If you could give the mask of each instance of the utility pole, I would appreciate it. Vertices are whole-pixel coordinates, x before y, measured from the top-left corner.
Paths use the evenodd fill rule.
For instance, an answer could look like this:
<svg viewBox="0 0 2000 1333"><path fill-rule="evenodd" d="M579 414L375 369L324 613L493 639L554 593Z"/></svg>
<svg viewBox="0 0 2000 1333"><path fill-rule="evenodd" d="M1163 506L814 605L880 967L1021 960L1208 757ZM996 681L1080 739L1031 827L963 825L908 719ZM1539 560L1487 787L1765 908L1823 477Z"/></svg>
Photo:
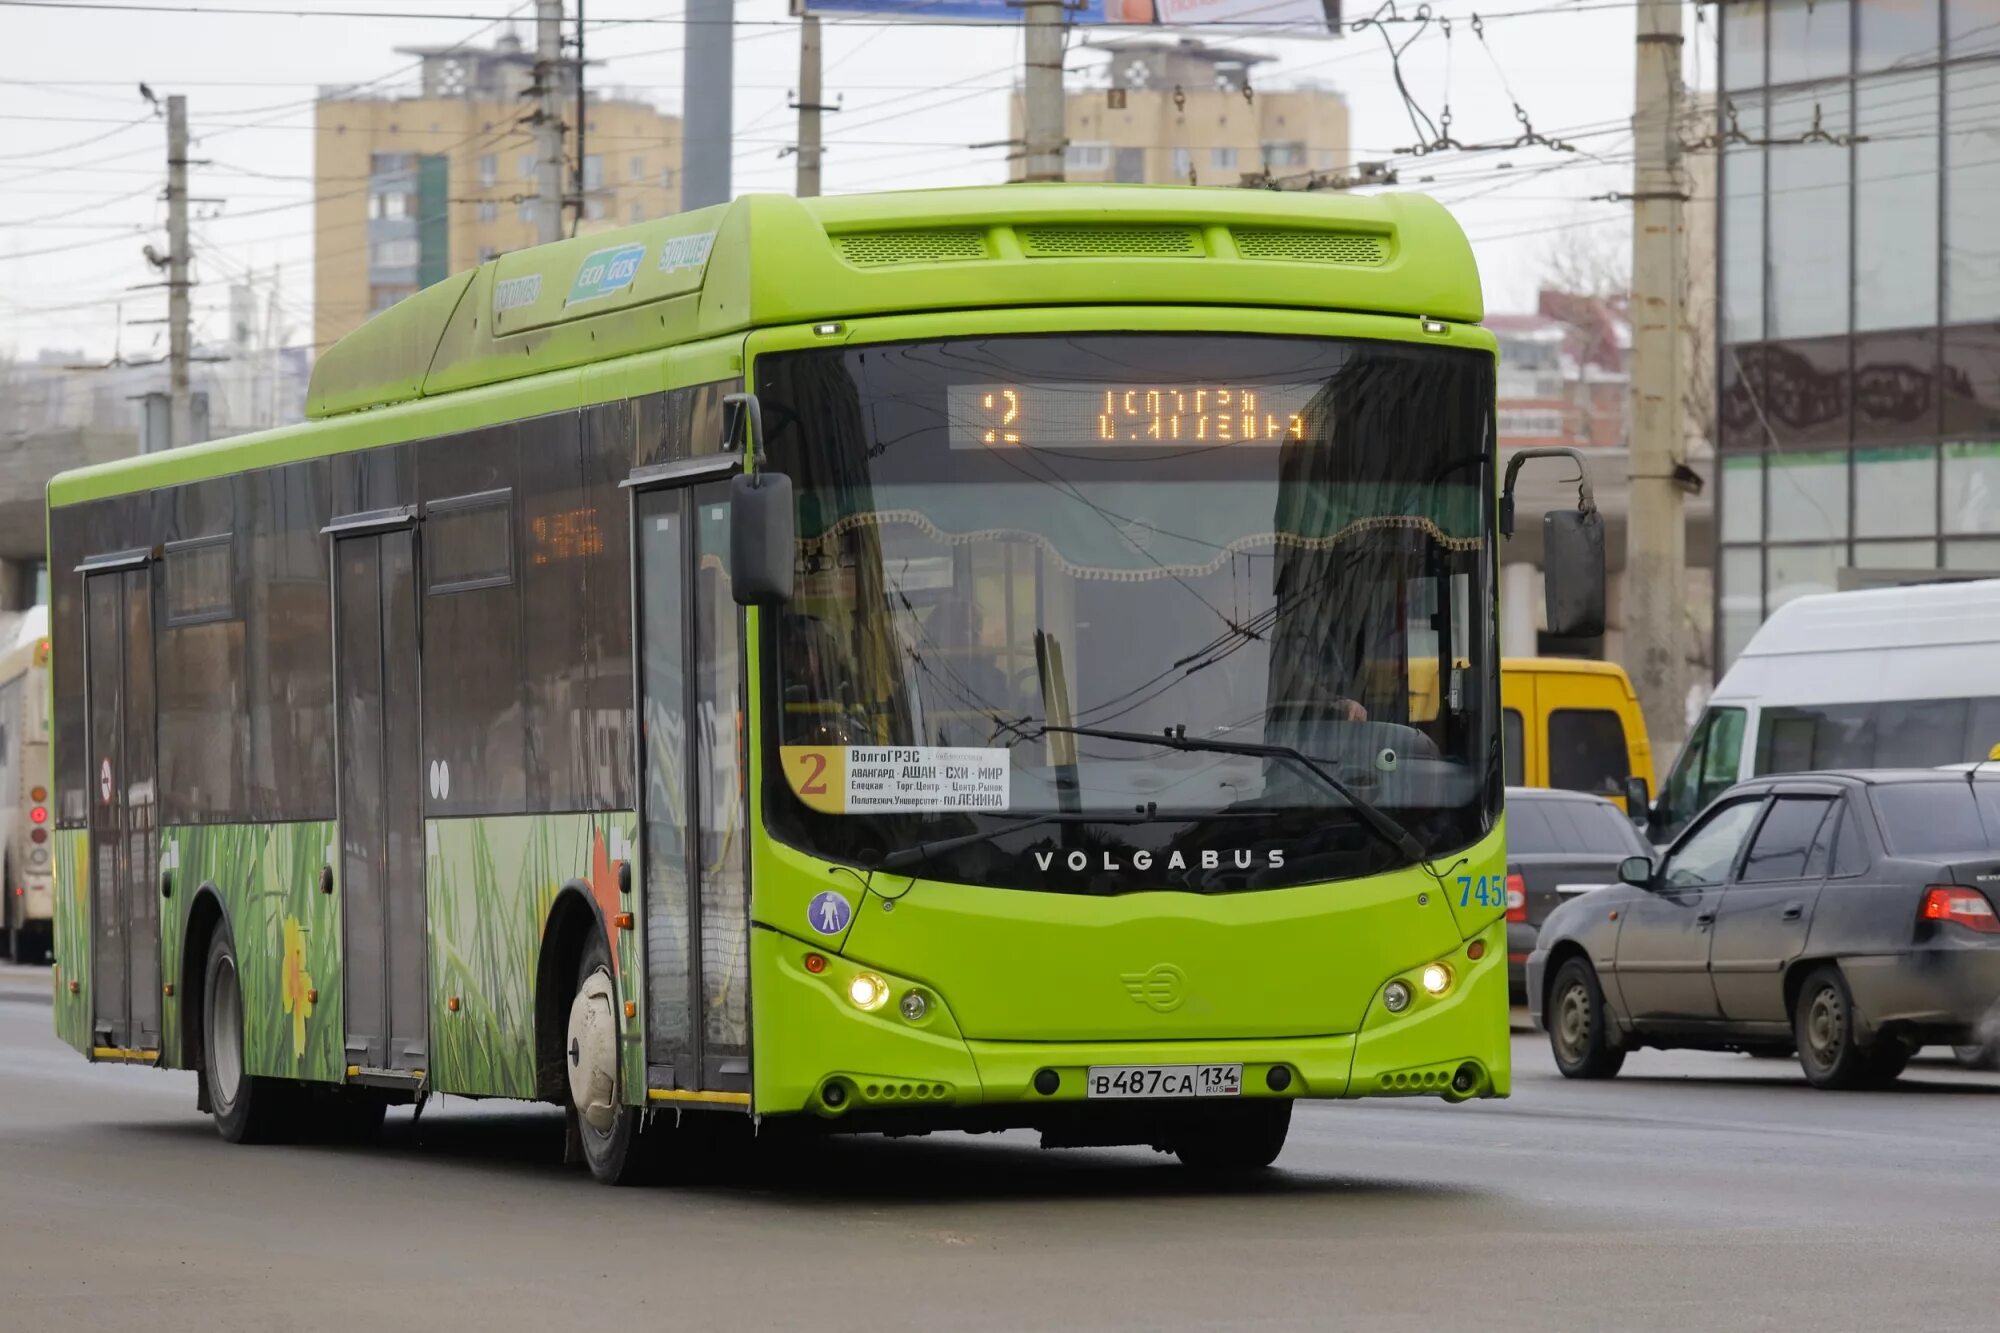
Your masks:
<svg viewBox="0 0 2000 1333"><path fill-rule="evenodd" d="M561 239L564 166L561 90L562 46L561 28L563 9L562 0L536 0L537 17L535 79L538 98L534 119L537 150L537 202L538 242L545 244Z"/></svg>
<svg viewBox="0 0 2000 1333"><path fill-rule="evenodd" d="M1631 296L1630 491L1624 595L1625 655L1654 744L1677 745L1685 733L1685 532L1682 492L1674 476L1684 446L1681 417L1683 324L1681 268L1684 189L1679 138L1683 36L1680 0L1639 0L1637 24L1633 243Z"/></svg>
<svg viewBox="0 0 2000 1333"><path fill-rule="evenodd" d="M170 402L169 407L169 447L185 446L194 442L190 364L191 348L189 281L188 183L187 178L189 143L184 95L170 95L167 100L168 158L168 214L169 254L168 258Z"/></svg>
<svg viewBox="0 0 2000 1333"><path fill-rule="evenodd" d="M576 196L571 235L578 233L587 211L586 140L587 121L585 79L585 33L584 0L576 0L575 75Z"/></svg>
<svg viewBox="0 0 2000 1333"><path fill-rule="evenodd" d="M693 209L729 201L732 196L733 0L688 0L686 7L683 89L682 209Z"/></svg>
<svg viewBox="0 0 2000 1333"><path fill-rule="evenodd" d="M822 103L822 61L819 19L809 14L801 17L799 89L794 106L799 113L795 194L799 197L815 197L821 193L822 139L821 114L837 108Z"/></svg>
<svg viewBox="0 0 2000 1333"><path fill-rule="evenodd" d="M1028 0L1024 7L1025 45L1023 140L1023 181L1063 181L1066 132L1063 77L1065 8L1062 0Z"/></svg>

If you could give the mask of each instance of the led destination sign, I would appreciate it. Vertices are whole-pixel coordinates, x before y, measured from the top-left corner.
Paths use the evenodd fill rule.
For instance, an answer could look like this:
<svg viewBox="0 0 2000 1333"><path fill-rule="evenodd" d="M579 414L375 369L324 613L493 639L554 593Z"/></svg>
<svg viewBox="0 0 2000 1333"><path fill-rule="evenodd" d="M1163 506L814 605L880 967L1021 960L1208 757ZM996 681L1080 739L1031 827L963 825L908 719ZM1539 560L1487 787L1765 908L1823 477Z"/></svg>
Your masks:
<svg viewBox="0 0 2000 1333"><path fill-rule="evenodd" d="M1306 409L1325 387L1316 382L1288 384L1187 383L1170 385L1121 385L1080 383L959 385L946 388L951 449L1139 447L1158 445L1281 444L1306 438Z"/></svg>

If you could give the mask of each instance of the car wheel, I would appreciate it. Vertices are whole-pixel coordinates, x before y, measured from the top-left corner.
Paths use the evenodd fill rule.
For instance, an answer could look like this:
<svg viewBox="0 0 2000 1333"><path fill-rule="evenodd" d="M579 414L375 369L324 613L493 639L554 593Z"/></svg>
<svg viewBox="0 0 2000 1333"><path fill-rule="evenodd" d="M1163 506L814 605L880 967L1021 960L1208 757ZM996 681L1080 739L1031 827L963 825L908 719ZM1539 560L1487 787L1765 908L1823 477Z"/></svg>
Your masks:
<svg viewBox="0 0 2000 1333"><path fill-rule="evenodd" d="M202 1077L217 1130L226 1141L245 1144L278 1142L292 1129L297 1100L294 1087L280 1081L245 1073L243 1000L232 940L225 923L212 936L204 973Z"/></svg>
<svg viewBox="0 0 2000 1333"><path fill-rule="evenodd" d="M616 1186L642 1183L651 1173L651 1144L646 1141L641 1108L625 1105L619 1097L619 1037L616 994L609 951L601 931L593 930L577 969L565 1043L565 1059L570 1097L569 1114L587 1166L598 1181Z"/></svg>
<svg viewBox="0 0 2000 1333"><path fill-rule="evenodd" d="M1568 959L1558 971L1551 987L1547 1021L1552 1051L1560 1072L1566 1077L1578 1079L1600 1079L1614 1077L1622 1066L1626 1053L1610 1041L1610 1020L1595 969L1587 959L1579 956Z"/></svg>
<svg viewBox="0 0 2000 1333"><path fill-rule="evenodd" d="M1902 1063L1907 1063L1908 1053L1899 1043L1888 1043L1879 1051L1863 1050L1857 1038L1852 995L1838 967L1821 966L1809 974L1799 992L1794 1014L1794 1028L1800 1063L1807 1078L1815 1087L1834 1090L1852 1089L1890 1080L1901 1071L1901 1062L1884 1076L1893 1055L1888 1052L1902 1052Z"/></svg>
<svg viewBox="0 0 2000 1333"><path fill-rule="evenodd" d="M1228 1113L1204 1118L1200 1125L1184 1131L1173 1144L1174 1154L1185 1167L1202 1172L1246 1172L1267 1168L1279 1157L1286 1140L1293 1107L1290 1099L1252 1101L1228 1109Z"/></svg>
<svg viewBox="0 0 2000 1333"><path fill-rule="evenodd" d="M1952 1045L1952 1050L1957 1063L1964 1068L1978 1070L1989 1070L2000 1069L2000 1044L1973 1043Z"/></svg>

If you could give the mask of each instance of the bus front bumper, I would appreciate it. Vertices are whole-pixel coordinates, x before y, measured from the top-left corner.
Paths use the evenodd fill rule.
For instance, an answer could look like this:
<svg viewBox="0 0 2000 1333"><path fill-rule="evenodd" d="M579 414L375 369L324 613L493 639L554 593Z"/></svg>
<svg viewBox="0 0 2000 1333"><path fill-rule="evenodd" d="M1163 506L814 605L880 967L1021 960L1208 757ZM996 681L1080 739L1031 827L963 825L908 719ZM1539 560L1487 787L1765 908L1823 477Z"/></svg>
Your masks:
<svg viewBox="0 0 2000 1333"><path fill-rule="evenodd" d="M758 928L753 943L753 1003L758 1011L753 1104L759 1115L802 1113L832 1119L895 1111L950 1125L975 1109L1024 1126L1035 1122L1035 1108L1093 1102L1091 1070L1241 1065L1240 1098L1338 1098L1425 1095L1456 1101L1509 1094L1511 1082L1504 924L1497 922L1484 933L1485 958L1462 966L1447 993L1434 997L1422 992L1414 969L1406 979L1415 997L1401 1013L1390 1014L1378 998L1356 1032L1299 1037L1116 1041L995 1041L963 1036L939 987L825 952L779 932ZM849 987L863 974L884 984L885 995L873 1009L854 1004ZM903 1000L914 993L924 998L920 1014L909 1017ZM823 971L808 971L807 956L821 958Z"/></svg>

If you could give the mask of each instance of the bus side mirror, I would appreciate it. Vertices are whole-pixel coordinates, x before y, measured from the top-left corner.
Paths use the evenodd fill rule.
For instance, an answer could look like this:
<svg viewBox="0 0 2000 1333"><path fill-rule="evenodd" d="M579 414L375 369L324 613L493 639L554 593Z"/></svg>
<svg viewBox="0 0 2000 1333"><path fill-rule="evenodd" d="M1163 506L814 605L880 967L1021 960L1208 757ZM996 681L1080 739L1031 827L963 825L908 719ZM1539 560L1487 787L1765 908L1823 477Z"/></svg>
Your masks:
<svg viewBox="0 0 2000 1333"><path fill-rule="evenodd" d="M1604 527L1601 514L1594 509L1553 511L1543 516L1543 560L1547 629L1551 635L1568 638L1592 638L1604 633L1606 590Z"/></svg>
<svg viewBox="0 0 2000 1333"><path fill-rule="evenodd" d="M734 600L741 605L780 605L792 599L796 556L796 527L792 484L787 474L762 471L734 476L731 483L730 532L730 575Z"/></svg>

